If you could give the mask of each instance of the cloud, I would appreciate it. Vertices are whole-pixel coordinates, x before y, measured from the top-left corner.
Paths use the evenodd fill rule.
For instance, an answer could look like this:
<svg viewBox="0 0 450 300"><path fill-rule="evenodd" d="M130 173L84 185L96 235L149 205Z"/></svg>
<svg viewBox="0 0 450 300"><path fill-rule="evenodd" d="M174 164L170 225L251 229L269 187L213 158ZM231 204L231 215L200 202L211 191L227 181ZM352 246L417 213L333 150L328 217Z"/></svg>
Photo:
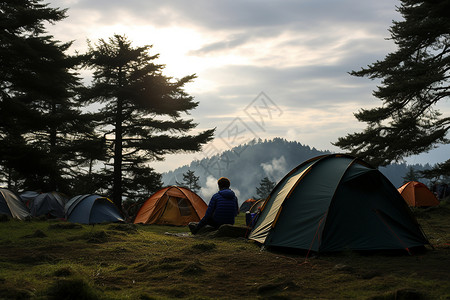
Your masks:
<svg viewBox="0 0 450 300"><path fill-rule="evenodd" d="M287 165L286 160L284 156L282 156L277 159L278 158L274 158L270 163L261 163L261 167L262 167L265 173L269 178L271 180L277 182L286 174L287 170Z"/></svg>
<svg viewBox="0 0 450 300"><path fill-rule="evenodd" d="M206 180L205 186L200 188L200 195L205 202L208 203L213 195L218 192L217 179L212 176L208 176Z"/></svg>
<svg viewBox="0 0 450 300"><path fill-rule="evenodd" d="M214 194L218 192L218 187L216 178L210 175L209 175L206 180L205 186L200 189L199 193L203 200L207 203L209 203L211 198ZM239 199L241 194L239 190L235 188L230 188L232 189L241 204L244 200Z"/></svg>
<svg viewBox="0 0 450 300"><path fill-rule="evenodd" d="M302 0L261 1L247 0L197 0L193 2L182 0L164 1L120 0L49 0L51 7L68 8L68 18L49 27L54 37L64 42L74 40L73 48L81 52L86 51L86 39L108 38L114 34L126 34L135 45L154 45L152 54L160 53L160 63L166 64L165 74L177 78L195 72L199 77L187 86L186 91L194 96L200 106L190 113L201 129L217 128L217 134L223 130L238 116L247 123L243 109L261 92L265 92L284 112L282 118L273 118L264 130L254 132L263 139L278 136L296 137L302 143L324 150L333 149L330 143L349 133L361 130L366 124L357 122L353 115L358 109L378 106L382 103L371 95L379 82L350 76L349 71L356 70L382 59L396 47L392 40L386 40L390 35L388 30L394 20L400 20L400 16L395 7L400 2L388 0L371 1L349 0ZM450 103L446 102L442 111L446 114L450 109Z"/></svg>

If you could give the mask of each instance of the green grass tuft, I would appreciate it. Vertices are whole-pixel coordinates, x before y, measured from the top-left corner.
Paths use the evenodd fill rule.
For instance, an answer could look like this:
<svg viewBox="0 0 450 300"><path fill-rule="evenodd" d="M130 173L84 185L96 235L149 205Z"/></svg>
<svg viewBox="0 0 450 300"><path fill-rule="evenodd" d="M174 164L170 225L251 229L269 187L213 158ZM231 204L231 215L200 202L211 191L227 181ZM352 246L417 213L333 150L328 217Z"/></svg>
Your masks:
<svg viewBox="0 0 450 300"><path fill-rule="evenodd" d="M203 242L205 243L200 243L192 245L187 251L188 255L190 253L197 253L210 252L216 249L217 247L218 246L214 243L208 242Z"/></svg>

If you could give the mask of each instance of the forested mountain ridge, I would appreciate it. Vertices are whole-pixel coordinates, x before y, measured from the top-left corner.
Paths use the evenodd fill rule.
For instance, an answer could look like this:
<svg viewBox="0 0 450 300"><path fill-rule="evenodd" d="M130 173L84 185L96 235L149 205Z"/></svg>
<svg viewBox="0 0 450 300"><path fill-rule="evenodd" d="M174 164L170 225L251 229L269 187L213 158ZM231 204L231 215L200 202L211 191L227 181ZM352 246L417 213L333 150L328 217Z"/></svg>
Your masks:
<svg viewBox="0 0 450 300"><path fill-rule="evenodd" d="M195 175L199 177L199 184L202 188L198 193L208 202L211 196L217 189L216 184L216 180L223 176L228 177L232 184L231 188L237 192L240 203L256 195L256 189L264 177L268 177L272 181L277 182L291 170L306 160L317 156L332 153L328 151L321 151L295 141L289 141L280 138L276 138L272 140L255 140L247 144L241 145L213 156L199 160L194 160L189 164L163 174L162 179L165 185L174 185L178 182L182 182L182 174L190 170L195 172ZM407 172L408 168L412 167L416 170L422 170L431 166L399 164L395 164L380 168L380 170L396 187L402 186L403 178Z"/></svg>

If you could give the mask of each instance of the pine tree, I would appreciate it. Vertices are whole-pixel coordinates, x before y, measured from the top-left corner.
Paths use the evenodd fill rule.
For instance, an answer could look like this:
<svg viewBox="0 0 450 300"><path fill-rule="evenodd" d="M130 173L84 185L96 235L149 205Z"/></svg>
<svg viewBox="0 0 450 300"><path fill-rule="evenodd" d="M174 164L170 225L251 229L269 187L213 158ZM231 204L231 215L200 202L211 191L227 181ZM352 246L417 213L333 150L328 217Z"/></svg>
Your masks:
<svg viewBox="0 0 450 300"><path fill-rule="evenodd" d="M186 187L193 191L197 193L201 188L198 182L199 182L199 176L195 176L195 172L190 170L189 170L185 173L183 173L183 180L181 183L177 182L175 183L178 185L184 187Z"/></svg>
<svg viewBox="0 0 450 300"><path fill-rule="evenodd" d="M10 187L15 180L16 188L68 191L71 180L73 168L85 162L82 157L93 148L87 146L92 145L93 131L89 124L90 118L80 113L80 103L75 96L80 81L74 69L80 62L79 57L72 57L65 54L72 43L60 43L46 33L44 23L54 23L66 18L65 10L51 8L37 0L0 1L1 21L2 27L0 31L0 63L2 67L0 73L0 140L7 145L0 152L0 162L4 177Z"/></svg>
<svg viewBox="0 0 450 300"><path fill-rule="evenodd" d="M266 199L272 191L276 184L276 183L271 181L268 177L264 177L260 182L260 186L256 188L256 192L260 200L261 199Z"/></svg>
<svg viewBox="0 0 450 300"><path fill-rule="evenodd" d="M412 181L418 181L418 172L415 171L413 167L410 166L408 169L408 170L404 177L402 177L405 183Z"/></svg>
<svg viewBox="0 0 450 300"><path fill-rule="evenodd" d="M209 141L212 137L214 130L207 130L190 136L188 132L198 126L191 119L183 120L182 114L187 113L198 105L183 89L184 85L193 80L196 75L192 75L176 80L161 74L164 66L153 63L159 56L149 54L150 46L146 46L133 48L130 41L124 36L116 35L107 40L100 39L96 45L90 45L88 65L94 70L93 83L86 96L89 101L103 104L100 113L103 123L101 128L109 145L107 156L107 165L112 176L112 197L115 204L120 208L126 187L131 187L140 174L151 174L155 172L148 164L153 160L162 160L165 154L200 151L201 145Z"/></svg>
<svg viewBox="0 0 450 300"><path fill-rule="evenodd" d="M447 160L447 161L437 164L432 168L427 170L421 171L419 173L421 177L426 178L433 182L445 183L449 184L450 182L450 160Z"/></svg>
<svg viewBox="0 0 450 300"><path fill-rule="evenodd" d="M447 137L450 126L450 117L441 115L436 106L438 103L449 99L450 89L449 81L450 55L450 1L401 0L401 6L397 9L403 15L404 21L394 22L390 29L391 37L398 47L396 51L387 55L383 61L378 61L359 71L352 71L351 75L362 77L366 76L372 79L382 79L381 84L373 94L382 101L382 106L371 109L362 109L354 115L360 121L368 124L365 130L339 138L335 145L356 155L363 157L374 165L384 165L401 160L405 157L428 151L437 145L450 143Z"/></svg>

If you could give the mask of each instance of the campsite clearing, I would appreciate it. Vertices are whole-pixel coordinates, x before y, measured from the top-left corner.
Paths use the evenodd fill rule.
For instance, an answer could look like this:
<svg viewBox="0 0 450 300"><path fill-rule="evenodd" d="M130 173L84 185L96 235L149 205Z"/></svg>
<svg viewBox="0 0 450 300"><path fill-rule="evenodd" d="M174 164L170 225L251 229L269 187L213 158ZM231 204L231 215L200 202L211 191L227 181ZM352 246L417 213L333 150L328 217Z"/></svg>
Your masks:
<svg viewBox="0 0 450 300"><path fill-rule="evenodd" d="M0 299L125 299L253 299L257 298L264 299L411 299L448 299L450 295L450 283L447 278L450 272L450 205L445 203L438 207L413 210L435 250L429 249L426 253L412 256L363 255L352 252L343 252L305 259L305 255L261 251L257 243L244 239L193 237L187 233L187 227L123 224L82 225L59 221L25 221L11 220L0 223ZM245 215L241 213L238 218L238 223L243 224Z"/></svg>

